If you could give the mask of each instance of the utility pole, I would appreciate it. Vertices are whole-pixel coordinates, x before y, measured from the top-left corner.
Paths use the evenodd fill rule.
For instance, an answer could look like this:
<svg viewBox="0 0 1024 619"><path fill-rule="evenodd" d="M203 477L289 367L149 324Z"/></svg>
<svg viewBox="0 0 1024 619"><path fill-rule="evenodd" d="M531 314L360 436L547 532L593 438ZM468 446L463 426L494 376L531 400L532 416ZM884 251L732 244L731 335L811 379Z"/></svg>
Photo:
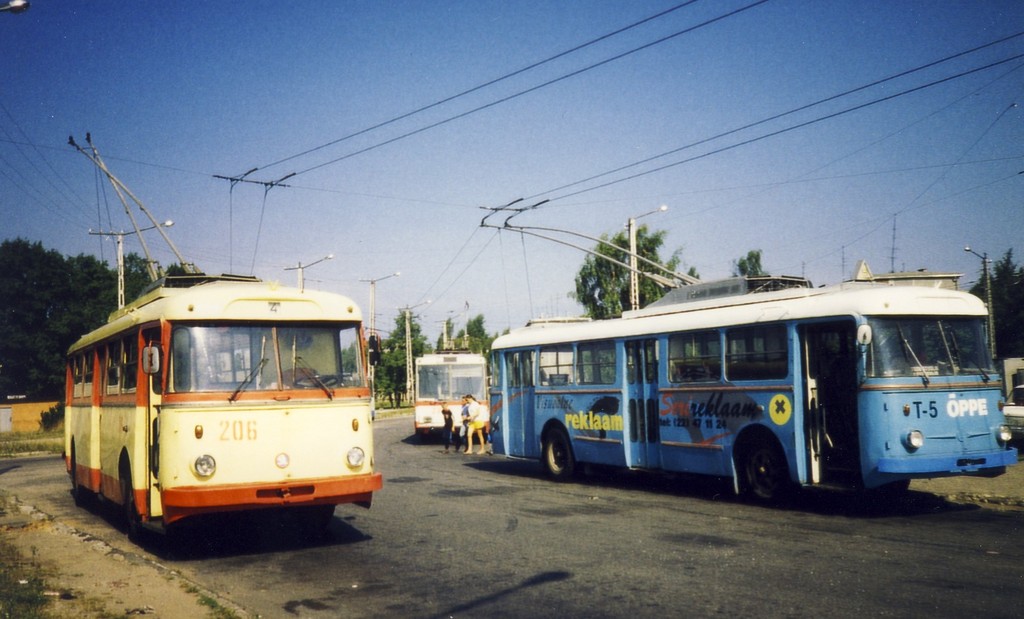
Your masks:
<svg viewBox="0 0 1024 619"><path fill-rule="evenodd" d="M663 205L656 209L628 219L627 225L629 240L630 301L631 310L639 310L639 276L637 260L637 239L636 220L655 213L667 211L667 205Z"/></svg>
<svg viewBox="0 0 1024 619"><path fill-rule="evenodd" d="M996 351L995 332L992 299L989 265L989 260L987 257L987 252L980 254L975 251L969 246L965 246L964 251L981 258L983 269L983 284L986 298L987 316L987 326L990 354L994 360L997 356Z"/></svg>

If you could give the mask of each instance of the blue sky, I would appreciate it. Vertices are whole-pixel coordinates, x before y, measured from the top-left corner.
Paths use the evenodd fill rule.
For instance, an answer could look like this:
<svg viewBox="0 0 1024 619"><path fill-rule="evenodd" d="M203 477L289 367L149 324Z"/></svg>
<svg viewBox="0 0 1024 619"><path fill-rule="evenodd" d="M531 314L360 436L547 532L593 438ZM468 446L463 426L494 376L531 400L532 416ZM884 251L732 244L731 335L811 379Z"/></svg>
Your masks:
<svg viewBox="0 0 1024 619"><path fill-rule="evenodd" d="M817 286L847 279L861 258L876 272L922 269L965 273L965 287L977 280L981 260L962 249L966 244L997 259L1011 247L1020 263L1024 196L1024 107L1024 35L1024 2L753 0L698 1L568 53L682 3L505 1L81 2L34 0L28 13L0 16L0 238L25 238L69 255L88 253L114 261L114 243L88 231L131 229L121 204L87 159L66 144L69 134L84 146L87 131L111 169L156 216L177 222L168 232L184 255L208 273L236 272L294 284L294 266L336 256L305 271L307 286L348 294L368 310L370 279L403 273L377 284L377 327L389 330L400 307L412 306L432 339L445 319L484 314L490 332L521 325L531 317L577 314L581 309L568 297L584 254L565 245L479 225L490 207L551 201L512 217L509 224L564 229L592 237L621 230L628 218L668 205L640 222L668 232L663 257L675 251L706 280L728 277L736 259L757 248L769 273L808 276ZM156 258L167 265L175 260L151 230L146 237ZM1008 37L1005 41L893 79L888 78ZM254 168L247 184L224 181ZM136 239L126 238L127 251L140 251ZM508 214L487 219L500 227ZM295 173L278 186L262 185Z"/></svg>

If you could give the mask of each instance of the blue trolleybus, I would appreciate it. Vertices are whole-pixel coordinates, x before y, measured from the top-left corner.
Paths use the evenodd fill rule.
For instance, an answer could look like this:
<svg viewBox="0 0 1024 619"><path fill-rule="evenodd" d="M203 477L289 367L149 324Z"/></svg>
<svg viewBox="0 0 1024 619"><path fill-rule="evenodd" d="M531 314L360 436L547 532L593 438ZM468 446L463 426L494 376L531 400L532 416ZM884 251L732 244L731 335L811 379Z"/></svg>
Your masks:
<svg viewBox="0 0 1024 619"><path fill-rule="evenodd" d="M962 475L997 476L1017 460L1001 410L1000 383L986 344L984 303L970 294L946 289L849 283L823 288L796 287L773 291L709 298L717 286L704 284L677 289L655 304L615 319L591 322L530 324L494 341L491 398L494 450L512 457L539 459L550 478L563 481L585 464L703 474L732 478L736 492L768 502L797 487L817 486L905 491L911 479Z"/></svg>

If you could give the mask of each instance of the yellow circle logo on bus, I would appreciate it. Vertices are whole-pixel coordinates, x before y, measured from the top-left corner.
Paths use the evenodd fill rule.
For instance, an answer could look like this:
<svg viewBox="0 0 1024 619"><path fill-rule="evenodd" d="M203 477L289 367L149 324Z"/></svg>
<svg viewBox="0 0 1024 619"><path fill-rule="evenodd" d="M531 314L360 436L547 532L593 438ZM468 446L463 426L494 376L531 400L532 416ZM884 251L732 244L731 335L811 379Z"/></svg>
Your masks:
<svg viewBox="0 0 1024 619"><path fill-rule="evenodd" d="M790 420L792 413L792 406L788 397L783 394L777 394L771 400L769 406L769 413L772 420L775 424L780 426L784 425Z"/></svg>

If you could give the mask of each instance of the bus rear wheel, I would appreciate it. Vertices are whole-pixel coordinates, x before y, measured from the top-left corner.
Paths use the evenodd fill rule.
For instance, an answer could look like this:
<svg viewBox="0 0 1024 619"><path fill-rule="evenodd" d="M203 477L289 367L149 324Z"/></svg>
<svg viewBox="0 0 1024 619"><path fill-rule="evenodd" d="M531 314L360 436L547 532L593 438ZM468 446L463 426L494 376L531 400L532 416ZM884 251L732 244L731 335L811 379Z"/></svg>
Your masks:
<svg viewBox="0 0 1024 619"><path fill-rule="evenodd" d="M122 464L119 479L123 503L122 508L128 538L133 541L138 540L142 529L141 520L136 505L130 468L128 464Z"/></svg>
<svg viewBox="0 0 1024 619"><path fill-rule="evenodd" d="M542 463L548 476L555 481L567 481L575 474L576 464L568 435L562 428L554 428L545 435L542 451Z"/></svg>
<svg viewBox="0 0 1024 619"><path fill-rule="evenodd" d="M784 455L777 446L766 440L758 440L743 451L740 464L740 472L743 482L743 489L748 496L759 501L766 502L778 501L788 495L791 490L788 468Z"/></svg>
<svg viewBox="0 0 1024 619"><path fill-rule="evenodd" d="M79 479L76 455L76 449L72 443L70 459L72 494L76 506L83 507L87 507L94 502L95 495L82 484Z"/></svg>

